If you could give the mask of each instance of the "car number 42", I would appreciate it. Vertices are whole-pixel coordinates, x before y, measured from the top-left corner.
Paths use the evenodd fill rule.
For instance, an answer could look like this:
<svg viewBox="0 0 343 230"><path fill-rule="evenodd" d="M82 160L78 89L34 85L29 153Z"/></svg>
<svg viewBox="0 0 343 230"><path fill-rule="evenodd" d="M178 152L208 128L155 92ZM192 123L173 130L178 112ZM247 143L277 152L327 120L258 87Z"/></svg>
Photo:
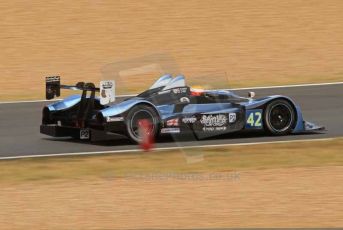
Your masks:
<svg viewBox="0 0 343 230"><path fill-rule="evenodd" d="M246 128L262 128L262 110L248 110L246 113Z"/></svg>

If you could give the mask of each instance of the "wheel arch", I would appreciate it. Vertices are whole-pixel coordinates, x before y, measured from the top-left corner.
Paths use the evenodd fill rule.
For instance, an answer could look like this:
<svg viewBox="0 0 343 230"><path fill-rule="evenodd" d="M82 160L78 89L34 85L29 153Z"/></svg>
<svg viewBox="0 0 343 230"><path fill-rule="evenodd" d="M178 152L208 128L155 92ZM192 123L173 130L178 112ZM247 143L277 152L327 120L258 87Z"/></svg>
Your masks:
<svg viewBox="0 0 343 230"><path fill-rule="evenodd" d="M109 107L98 112L100 113L105 117L114 116L118 116L127 114L132 108L138 105L145 105L153 108L157 113L160 118L161 116L161 115L159 111L154 104L148 101L144 100L127 100L129 101L124 101L120 103Z"/></svg>
<svg viewBox="0 0 343 230"><path fill-rule="evenodd" d="M298 117L299 117L298 113L298 109L296 104L295 103L291 98L284 96L277 96L279 97L274 97L273 99L269 101L265 104L263 112L265 112L265 107L266 109L267 105L277 100L284 100L288 102L289 102L292 107L294 111L295 117L295 122L292 128L293 129L295 128L298 122Z"/></svg>
<svg viewBox="0 0 343 230"><path fill-rule="evenodd" d="M128 110L123 113L124 114L126 115L130 110L137 106L143 105L146 106L150 107L158 114L159 118L160 119L161 119L161 115L157 108L156 109L155 105L147 101L142 101L137 103L136 103L129 108Z"/></svg>
<svg viewBox="0 0 343 230"><path fill-rule="evenodd" d="M286 96L276 96L266 102L263 107L263 114L265 114L267 106L275 101L279 100L283 100L288 102L291 106L294 112L295 120L294 124L292 126L292 130L296 129L296 126L297 128L299 122L299 118L302 119L302 115L298 113L300 112L299 108L292 99Z"/></svg>
<svg viewBox="0 0 343 230"><path fill-rule="evenodd" d="M269 104L277 100L284 100L288 102L291 105L295 115L295 123L292 128L294 130L301 129L303 119L300 107L296 104L294 100L289 97L282 95L272 95L274 96L269 96L259 99L250 101L249 103L245 104L245 106L246 110L261 109L263 110L263 116L264 116L266 109L268 105Z"/></svg>

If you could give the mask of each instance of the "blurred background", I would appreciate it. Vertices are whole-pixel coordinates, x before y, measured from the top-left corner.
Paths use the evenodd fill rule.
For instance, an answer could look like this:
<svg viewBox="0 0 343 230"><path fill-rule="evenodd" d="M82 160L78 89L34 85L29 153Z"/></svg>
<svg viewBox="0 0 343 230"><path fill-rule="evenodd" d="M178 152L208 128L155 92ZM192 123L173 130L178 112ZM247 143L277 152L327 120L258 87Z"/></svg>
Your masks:
<svg viewBox="0 0 343 230"><path fill-rule="evenodd" d="M16 1L0 2L0 83L2 87L0 94L0 100L29 99L44 99L44 77L48 75L61 75L64 82L89 81L97 82L103 77L104 71L108 65L141 60L145 60L145 70L133 71L136 76L129 78L131 70L124 69L121 78L128 81L123 89L127 94L140 90L139 86L133 86L129 83L140 81L149 85L156 78L167 70L175 74L184 73L190 80L196 78L209 81L218 77L231 87L270 85L297 83L340 81L343 79L343 13L343 2L339 0L319 1L282 0L278 1L258 0L253 1L243 0L218 1L202 0L177 1L173 0L113 1L98 0L82 1ZM156 57L153 62L148 63L152 56ZM166 59L169 64L162 64ZM133 65L129 68L142 67Z"/></svg>
<svg viewBox="0 0 343 230"><path fill-rule="evenodd" d="M343 81L343 0L221 0L104 0L72 1L14 0L0 2L0 101L45 99L45 76L60 75L64 84L72 84L81 81L97 83L105 79L116 79L116 94L133 94L148 88L161 74L185 75L189 86L209 88L229 88ZM260 143L266 139L251 137L249 145L225 145L227 138L193 143L200 148L174 149L147 152L125 152L135 146L122 142L115 154L0 160L0 229L138 229L250 227L338 227L343 225L343 161L342 154L343 144L340 105L342 96L334 92L341 92L339 84L330 88L300 87L292 91L308 119L322 125L332 125L324 135L308 135L322 140L290 143ZM16 149L34 155L48 148L58 152L98 151L105 148L111 151L117 148L116 143L99 144L60 139L50 139L38 134L38 128L41 121L40 110L46 102L41 103L3 104L0 109L1 149L6 156L16 155ZM217 145L202 147L212 143L225 143ZM269 88L267 94L275 94ZM163 147L165 142L155 144ZM300 140L306 136L295 136ZM269 140L288 140L279 138Z"/></svg>

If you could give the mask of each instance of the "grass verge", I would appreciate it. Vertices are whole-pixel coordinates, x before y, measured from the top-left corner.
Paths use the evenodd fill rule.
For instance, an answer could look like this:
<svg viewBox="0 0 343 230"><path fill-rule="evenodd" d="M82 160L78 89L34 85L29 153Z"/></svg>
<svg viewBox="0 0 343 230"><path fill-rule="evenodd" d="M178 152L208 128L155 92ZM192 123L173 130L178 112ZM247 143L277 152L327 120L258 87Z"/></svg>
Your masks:
<svg viewBox="0 0 343 230"><path fill-rule="evenodd" d="M155 173L192 173L225 172L245 170L278 168L293 167L306 167L336 165L343 165L343 158L341 154L343 147L343 138L338 138L333 140L323 141L267 144L246 146L233 146L213 148L199 148L180 150L156 151L150 152L130 153L111 155L79 156L6 160L0 162L0 166L2 173L0 175L0 183L16 183L53 180L83 179L124 177L128 176Z"/></svg>

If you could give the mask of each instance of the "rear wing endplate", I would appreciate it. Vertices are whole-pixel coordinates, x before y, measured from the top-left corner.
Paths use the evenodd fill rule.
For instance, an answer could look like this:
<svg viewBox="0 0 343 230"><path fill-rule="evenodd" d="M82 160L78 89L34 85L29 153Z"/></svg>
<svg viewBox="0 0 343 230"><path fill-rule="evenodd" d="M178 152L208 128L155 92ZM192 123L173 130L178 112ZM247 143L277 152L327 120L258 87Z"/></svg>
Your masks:
<svg viewBox="0 0 343 230"><path fill-rule="evenodd" d="M60 95L60 77L58 76L52 76L50 77L46 77L46 99L49 100L53 99L53 98L61 96Z"/></svg>

